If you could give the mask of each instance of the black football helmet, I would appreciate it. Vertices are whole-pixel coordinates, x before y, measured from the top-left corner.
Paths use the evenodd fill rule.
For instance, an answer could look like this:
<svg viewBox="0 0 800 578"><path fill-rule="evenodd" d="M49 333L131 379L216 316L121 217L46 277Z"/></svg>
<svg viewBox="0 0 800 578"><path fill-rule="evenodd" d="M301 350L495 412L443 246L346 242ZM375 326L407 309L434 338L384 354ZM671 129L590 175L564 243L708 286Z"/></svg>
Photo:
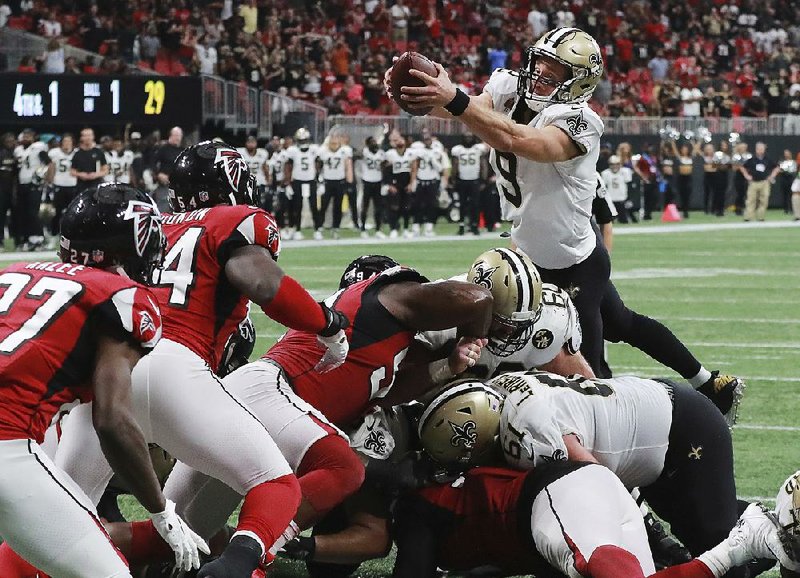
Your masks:
<svg viewBox="0 0 800 578"><path fill-rule="evenodd" d="M340 280L339 289L344 289L356 283L372 277L380 273L393 267L399 266L399 264L389 257L381 255L365 255L359 257L348 264Z"/></svg>
<svg viewBox="0 0 800 578"><path fill-rule="evenodd" d="M115 183L103 183L94 188L83 191L70 203L61 218L60 259L66 263L73 263L101 268L120 266L131 279L144 284L152 284L154 271L162 264L166 242L161 225L161 216L154 202L149 195L127 184Z"/></svg>
<svg viewBox="0 0 800 578"><path fill-rule="evenodd" d="M174 168L170 176L169 204L174 212L183 212L220 205L254 205L254 192L256 188L256 178L251 173L247 163L236 149L221 141L204 141L184 149L177 157Z"/></svg>

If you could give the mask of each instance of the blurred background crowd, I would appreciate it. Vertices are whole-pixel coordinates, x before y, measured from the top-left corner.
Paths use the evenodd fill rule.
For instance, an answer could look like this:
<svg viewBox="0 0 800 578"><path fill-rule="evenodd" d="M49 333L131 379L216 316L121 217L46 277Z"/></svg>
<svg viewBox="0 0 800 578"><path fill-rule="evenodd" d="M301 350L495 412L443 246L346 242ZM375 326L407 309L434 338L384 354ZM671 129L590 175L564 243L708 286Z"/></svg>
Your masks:
<svg viewBox="0 0 800 578"><path fill-rule="evenodd" d="M393 56L407 49L415 49L445 64L466 92L476 94L496 67L519 68L523 50L551 27L576 25L596 37L605 55L607 72L592 100L592 106L603 116L736 117L800 113L800 4L791 0L665 0L661 2L605 0L331 0L325 2L278 0L144 0L0 0L0 25L21 29L51 38L48 48L39 58L24 58L17 69L24 72L79 73L119 73L139 67L170 75L210 74L325 106L333 114L392 114L398 110L382 91L382 76ZM62 46L67 43L98 53L100 57L65 58Z"/></svg>

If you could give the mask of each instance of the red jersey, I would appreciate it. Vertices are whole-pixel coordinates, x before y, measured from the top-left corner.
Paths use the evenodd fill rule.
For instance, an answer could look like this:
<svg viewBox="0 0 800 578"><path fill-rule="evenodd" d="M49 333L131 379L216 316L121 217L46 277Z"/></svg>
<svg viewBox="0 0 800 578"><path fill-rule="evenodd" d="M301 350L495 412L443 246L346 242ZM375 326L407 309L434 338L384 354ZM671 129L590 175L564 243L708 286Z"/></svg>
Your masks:
<svg viewBox="0 0 800 578"><path fill-rule="evenodd" d="M368 408L370 400L385 396L393 384L396 371L406 354L416 332L404 326L379 302L378 295L380 289L388 284L405 281L424 282L425 278L415 271L400 267L395 267L369 279L354 284L330 297L325 303L346 315L351 323L346 332L351 347L345 363L330 372L321 374L313 370L324 351L314 334L291 330L263 356L278 363L283 369L295 392L320 411L335 424L346 427Z"/></svg>
<svg viewBox="0 0 800 578"><path fill-rule="evenodd" d="M155 299L148 289L125 277L94 268L65 263L35 262L12 265L0 272L0 439L33 439L40 443L54 415L65 404L78 400L85 402L92 400L91 380L97 346L98 326L111 333L147 349L154 347L161 335L161 316Z"/></svg>
<svg viewBox="0 0 800 578"><path fill-rule="evenodd" d="M440 567L450 570L466 570L489 565L511 574L553 575L547 563L537 550L532 538L531 513L534 499L550 483L589 464L580 462L559 462L544 465L530 471L520 471L497 467L478 467L463 473L463 483L433 486L420 489L411 499L422 499L430 505L429 511L417 510L419 515L436 525L436 562Z"/></svg>
<svg viewBox="0 0 800 578"><path fill-rule="evenodd" d="M259 208L241 205L231 206L223 205L189 212L163 215L163 228L167 241L167 252L158 284L153 289L164 315L164 337L183 345L199 356L214 370L218 367L227 340L247 314L248 298L231 285L224 273L225 264L235 250L246 245L264 246L276 260L280 247L279 230L272 216Z"/></svg>
<svg viewBox="0 0 800 578"><path fill-rule="evenodd" d="M523 573L530 570L533 563L529 542L520 531L518 502L529 473L502 468L480 467L465 472L463 484L454 487L450 485L438 485L419 490L418 495L431 504L453 514L450 528L444 529L437 553L437 564L449 570L466 570L488 565L498 566L506 571Z"/></svg>

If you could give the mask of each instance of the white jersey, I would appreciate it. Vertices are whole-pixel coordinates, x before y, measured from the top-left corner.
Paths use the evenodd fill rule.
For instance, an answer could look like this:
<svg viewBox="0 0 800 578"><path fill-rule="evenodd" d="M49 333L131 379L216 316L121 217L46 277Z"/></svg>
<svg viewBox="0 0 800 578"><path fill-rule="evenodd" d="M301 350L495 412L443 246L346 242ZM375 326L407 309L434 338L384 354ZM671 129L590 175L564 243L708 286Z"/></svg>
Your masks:
<svg viewBox="0 0 800 578"><path fill-rule="evenodd" d="M284 178L284 166L286 159L286 150L280 150L273 153L268 162L269 169L273 175L276 183L281 184Z"/></svg>
<svg viewBox="0 0 800 578"><path fill-rule="evenodd" d="M531 339L518 351L508 356L502 357L492 353L488 347L482 348L480 357L472 368L464 373L483 380L506 372L528 370L540 367L554 360L564 346L572 354L579 352L582 341L582 335L578 315L568 293L554 285L545 283L542 287L542 309L539 317L535 322ZM430 331L419 333L415 338L430 350L438 350L449 342L455 342L458 331L454 328L441 331ZM466 281L466 276L453 277L453 280Z"/></svg>
<svg viewBox="0 0 800 578"><path fill-rule="evenodd" d="M472 181L479 179L481 167L481 157L488 152L488 147L482 143L477 143L469 147L461 145L456 145L451 151L452 156L457 162L459 180Z"/></svg>
<svg viewBox="0 0 800 578"><path fill-rule="evenodd" d="M340 146L335 152L326 146L319 147L319 157L323 164L322 169L323 180L340 181L346 179L346 165L347 159L352 159L353 153L351 146Z"/></svg>
<svg viewBox="0 0 800 578"><path fill-rule="evenodd" d="M415 142L411 148L418 162L417 174L416 176L418 181L429 181L438 180L442 177L443 168L441 162L441 153L431 148L426 148L421 142L419 146Z"/></svg>
<svg viewBox="0 0 800 578"><path fill-rule="evenodd" d="M362 169L361 173L363 181L373 183L381 182L383 177L382 168L382 163L387 160L385 151L379 149L374 153L370 151L368 147L364 147L362 151Z"/></svg>
<svg viewBox="0 0 800 578"><path fill-rule="evenodd" d="M258 186L264 186L268 183L264 169L268 159L268 154L265 148L256 148L252 156L249 152L246 147L241 147L236 149L242 156L247 163L251 174L255 176Z"/></svg>
<svg viewBox="0 0 800 578"><path fill-rule="evenodd" d="M396 149L392 148L385 152L385 159L391 164L392 170L392 174L395 175L411 172L411 166L417 155L407 147L401 155Z"/></svg>
<svg viewBox="0 0 800 578"><path fill-rule="evenodd" d="M618 172L614 172L610 169L606 169L602 171L601 176L606 188L610 200L614 202L623 202L627 200L628 196L628 184L632 179L632 172L630 168L626 167L621 167Z"/></svg>
<svg viewBox="0 0 800 578"><path fill-rule="evenodd" d="M292 172L292 179L299 181L314 181L317 177L317 171L316 162L319 155L317 145L311 144L306 150L302 150L296 145L292 145L286 150L285 161L290 161L293 163Z"/></svg>
<svg viewBox="0 0 800 578"><path fill-rule="evenodd" d="M589 379L579 376L567 378L544 372L516 372L501 375L489 381L489 385L506 396L500 422L500 435L506 459L514 467L529 469L551 460L566 460L568 456L563 436L573 434L598 461L616 474L628 489L652 484L661 474L669 442L669 434L672 421L672 404L665 385L652 380L631 376L608 379Z"/></svg>
<svg viewBox="0 0 800 578"><path fill-rule="evenodd" d="M53 184L59 187L73 187L77 185L77 178L70 174L72 163L72 159L76 149L74 149L66 154L60 147L49 150L48 155L54 165Z"/></svg>
<svg viewBox="0 0 800 578"><path fill-rule="evenodd" d="M30 184L34 177L35 171L45 165L40 155L44 153L46 157L48 153L48 148L46 144L37 140L26 148L19 144L14 150L14 155L19 166L19 173L18 178L20 184Z"/></svg>
<svg viewBox="0 0 800 578"><path fill-rule="evenodd" d="M105 178L105 182L114 182L130 184L130 171L134 158L134 153L129 150L125 150L120 154L115 149L110 152L105 153L106 161L109 166L109 171Z"/></svg>
<svg viewBox="0 0 800 578"><path fill-rule="evenodd" d="M601 118L585 104L556 104L549 106L535 116L528 126L540 129L552 125L564 131L584 152L576 158L564 162L540 163L525 159L509 153L499 153L493 149L490 156L500 194L503 219L512 221L511 237L514 242L538 266L548 269L563 269L583 261L596 247L596 237L590 222L596 185L595 169L599 154L599 146L604 127ZM485 88L492 96L494 109L510 116L517 103L517 74L501 68L493 73Z"/></svg>

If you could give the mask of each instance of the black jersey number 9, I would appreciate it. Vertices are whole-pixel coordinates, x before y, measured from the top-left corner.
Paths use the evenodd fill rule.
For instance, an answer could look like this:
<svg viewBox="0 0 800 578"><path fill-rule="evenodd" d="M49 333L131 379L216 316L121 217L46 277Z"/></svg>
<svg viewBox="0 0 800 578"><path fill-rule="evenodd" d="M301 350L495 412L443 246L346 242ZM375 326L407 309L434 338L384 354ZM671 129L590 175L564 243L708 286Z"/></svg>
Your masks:
<svg viewBox="0 0 800 578"><path fill-rule="evenodd" d="M506 183L501 183L500 186L506 199L515 207L520 207L522 202L522 194L517 179L517 158L514 154L505 152L497 152L497 168L503 178L513 190L510 190Z"/></svg>

